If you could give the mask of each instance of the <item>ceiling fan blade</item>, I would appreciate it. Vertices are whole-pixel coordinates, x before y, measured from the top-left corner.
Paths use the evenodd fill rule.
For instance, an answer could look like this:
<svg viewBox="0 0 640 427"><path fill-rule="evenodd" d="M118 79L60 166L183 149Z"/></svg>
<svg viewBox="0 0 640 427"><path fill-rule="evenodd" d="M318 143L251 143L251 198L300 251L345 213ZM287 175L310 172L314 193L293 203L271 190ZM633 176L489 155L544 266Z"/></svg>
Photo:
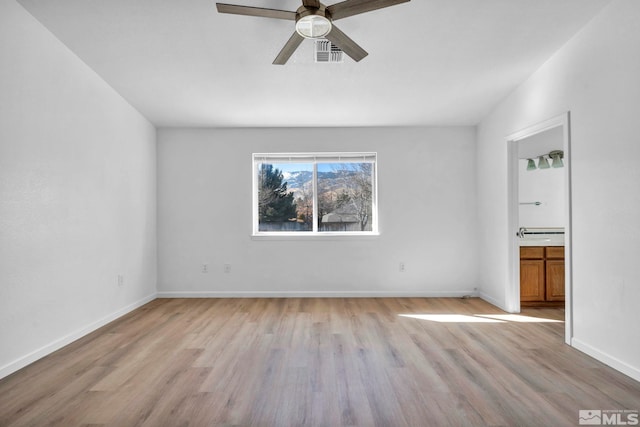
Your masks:
<svg viewBox="0 0 640 427"><path fill-rule="evenodd" d="M303 37L296 32L295 31L282 49L272 64L276 65L284 65L295 51L304 39Z"/></svg>
<svg viewBox="0 0 640 427"><path fill-rule="evenodd" d="M320 8L320 4L321 5L319 0L302 0L302 2L305 7L316 8Z"/></svg>
<svg viewBox="0 0 640 427"><path fill-rule="evenodd" d="M337 46L344 52L354 60L358 62L368 55L366 51L351 39L334 25L333 24L331 31L324 37L330 41Z"/></svg>
<svg viewBox="0 0 640 427"><path fill-rule="evenodd" d="M392 6L410 1L411 0L347 0L327 7L327 11L330 15L332 20L336 20L355 15L387 7Z"/></svg>
<svg viewBox="0 0 640 427"><path fill-rule="evenodd" d="M225 13L243 15L290 20L295 20L296 16L296 12L287 11L274 9L270 9L246 6L228 4L220 3L216 3L217 9L219 13Z"/></svg>

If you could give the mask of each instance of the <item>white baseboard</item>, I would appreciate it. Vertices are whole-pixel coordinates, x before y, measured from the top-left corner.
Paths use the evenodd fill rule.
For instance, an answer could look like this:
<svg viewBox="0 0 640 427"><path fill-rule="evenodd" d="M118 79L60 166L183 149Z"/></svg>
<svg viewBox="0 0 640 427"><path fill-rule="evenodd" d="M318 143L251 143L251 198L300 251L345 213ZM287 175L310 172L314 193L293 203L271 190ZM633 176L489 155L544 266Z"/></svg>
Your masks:
<svg viewBox="0 0 640 427"><path fill-rule="evenodd" d="M585 343L574 337L571 341L571 345L578 350L613 368L630 377L637 381L640 381L640 367L635 367L612 356L595 348L590 345Z"/></svg>
<svg viewBox="0 0 640 427"><path fill-rule="evenodd" d="M483 300L499 308L504 311L508 311L499 301L483 292L479 292L478 296Z"/></svg>
<svg viewBox="0 0 640 427"><path fill-rule="evenodd" d="M452 292L448 291L439 292L427 291L160 291L156 294L158 298L355 298L396 297L400 298L405 297L455 297L460 298L467 295L478 296L474 291L456 291Z"/></svg>
<svg viewBox="0 0 640 427"><path fill-rule="evenodd" d="M151 301L157 298L155 293L126 306L84 327L54 341L0 368L0 379L1 379L38 360L73 342L109 323Z"/></svg>

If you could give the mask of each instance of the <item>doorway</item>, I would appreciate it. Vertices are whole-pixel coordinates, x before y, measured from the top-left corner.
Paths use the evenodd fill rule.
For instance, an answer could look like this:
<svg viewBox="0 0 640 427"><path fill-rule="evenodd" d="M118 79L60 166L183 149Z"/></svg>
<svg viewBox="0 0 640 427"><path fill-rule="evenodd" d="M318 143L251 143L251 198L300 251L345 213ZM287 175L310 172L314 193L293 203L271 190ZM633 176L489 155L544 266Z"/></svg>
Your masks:
<svg viewBox="0 0 640 427"><path fill-rule="evenodd" d="M565 342L570 345L573 334L572 327L572 273L571 228L571 174L570 141L570 115L568 112L561 115L528 127L507 137L508 154L508 231L510 276L506 291L506 301L508 311L516 313L521 310L520 267L520 247L523 235L522 225L520 221L522 203L531 203L530 207L540 207L543 203L538 200L521 200L520 171L522 162L521 158L533 160L533 164L529 163L530 168L537 168L542 156L546 162L552 161L549 154L556 151L562 151L563 192L560 196L563 209L556 223L563 229L564 243ZM554 158L560 154L554 153ZM537 206L536 202L542 203Z"/></svg>

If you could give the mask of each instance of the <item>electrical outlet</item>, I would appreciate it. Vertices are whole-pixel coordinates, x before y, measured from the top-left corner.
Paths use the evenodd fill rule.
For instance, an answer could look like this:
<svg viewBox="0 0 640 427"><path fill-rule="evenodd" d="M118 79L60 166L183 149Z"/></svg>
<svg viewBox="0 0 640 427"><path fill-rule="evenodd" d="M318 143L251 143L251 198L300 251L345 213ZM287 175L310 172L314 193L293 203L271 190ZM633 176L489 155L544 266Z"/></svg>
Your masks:
<svg viewBox="0 0 640 427"><path fill-rule="evenodd" d="M117 283L119 287L123 287L124 285L124 276L122 275L118 275L117 278Z"/></svg>
<svg viewBox="0 0 640 427"><path fill-rule="evenodd" d="M227 263L225 264L224 265L224 273L231 273L231 264Z"/></svg>
<svg viewBox="0 0 640 427"><path fill-rule="evenodd" d="M405 264L404 262L400 262L399 265L399 272L403 273L404 271L405 273Z"/></svg>
<svg viewBox="0 0 640 427"><path fill-rule="evenodd" d="M201 272L204 273L208 273L208 265L207 263L203 263L201 268Z"/></svg>

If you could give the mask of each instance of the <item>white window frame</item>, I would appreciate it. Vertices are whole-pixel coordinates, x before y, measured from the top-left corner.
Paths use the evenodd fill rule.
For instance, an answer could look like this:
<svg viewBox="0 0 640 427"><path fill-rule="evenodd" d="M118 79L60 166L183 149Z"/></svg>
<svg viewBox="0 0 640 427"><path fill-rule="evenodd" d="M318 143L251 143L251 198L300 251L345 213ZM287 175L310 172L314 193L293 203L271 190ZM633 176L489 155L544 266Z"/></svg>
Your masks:
<svg viewBox="0 0 640 427"><path fill-rule="evenodd" d="M314 153L252 153L252 237L287 238L323 237L368 236L379 236L378 224L377 163L377 152L334 152L326 153L316 152ZM313 167L313 231L259 231L258 190L258 171L261 163L311 163ZM318 218L317 166L321 163L341 163L360 163L365 162L373 164L372 181L372 196L371 231L318 231Z"/></svg>

